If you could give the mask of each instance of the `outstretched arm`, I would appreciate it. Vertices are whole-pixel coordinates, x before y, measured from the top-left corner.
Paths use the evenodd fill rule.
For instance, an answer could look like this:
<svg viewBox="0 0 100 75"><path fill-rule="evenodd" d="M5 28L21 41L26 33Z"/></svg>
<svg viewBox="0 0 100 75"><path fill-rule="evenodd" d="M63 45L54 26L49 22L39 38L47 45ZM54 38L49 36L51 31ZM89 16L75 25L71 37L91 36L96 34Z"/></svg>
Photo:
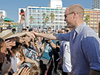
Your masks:
<svg viewBox="0 0 100 75"><path fill-rule="evenodd" d="M38 68L39 64L34 60L32 60L27 57L25 57L25 62L30 63L34 63Z"/></svg>
<svg viewBox="0 0 100 75"><path fill-rule="evenodd" d="M58 40L58 34L49 34L45 33L44 35L44 33L40 33L32 32L36 37L44 37L45 38L54 40Z"/></svg>

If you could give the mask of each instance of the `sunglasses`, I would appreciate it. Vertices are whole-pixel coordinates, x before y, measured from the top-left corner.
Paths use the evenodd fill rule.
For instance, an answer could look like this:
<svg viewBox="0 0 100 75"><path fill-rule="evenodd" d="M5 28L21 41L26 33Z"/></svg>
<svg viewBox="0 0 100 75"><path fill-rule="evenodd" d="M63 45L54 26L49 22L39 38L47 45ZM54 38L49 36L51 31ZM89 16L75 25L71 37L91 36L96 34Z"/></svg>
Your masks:
<svg viewBox="0 0 100 75"><path fill-rule="evenodd" d="M67 32L69 32L69 30L64 30Z"/></svg>
<svg viewBox="0 0 100 75"><path fill-rule="evenodd" d="M75 13L73 12L69 13L64 15L66 19L67 15Z"/></svg>

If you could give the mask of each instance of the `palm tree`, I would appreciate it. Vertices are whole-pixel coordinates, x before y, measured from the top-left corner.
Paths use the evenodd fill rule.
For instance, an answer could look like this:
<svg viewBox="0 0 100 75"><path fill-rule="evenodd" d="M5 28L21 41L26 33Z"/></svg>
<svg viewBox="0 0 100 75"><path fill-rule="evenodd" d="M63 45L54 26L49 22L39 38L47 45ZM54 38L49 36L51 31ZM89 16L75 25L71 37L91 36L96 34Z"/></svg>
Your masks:
<svg viewBox="0 0 100 75"><path fill-rule="evenodd" d="M54 18L54 14L52 12L50 15L51 19L51 23L53 23ZM51 27L52 29L52 24Z"/></svg>
<svg viewBox="0 0 100 75"><path fill-rule="evenodd" d="M51 20L52 23L54 19L54 14L52 13L50 14Z"/></svg>
<svg viewBox="0 0 100 75"><path fill-rule="evenodd" d="M86 16L84 20L88 26L89 19L89 15L86 15Z"/></svg>
<svg viewBox="0 0 100 75"><path fill-rule="evenodd" d="M45 19L46 14L44 12L43 15L43 19Z"/></svg>
<svg viewBox="0 0 100 75"><path fill-rule="evenodd" d="M45 22L47 23L49 21L49 17L47 16L46 15Z"/></svg>
<svg viewBox="0 0 100 75"><path fill-rule="evenodd" d="M38 25L39 27L39 23L40 23L38 20Z"/></svg>
<svg viewBox="0 0 100 75"><path fill-rule="evenodd" d="M46 23L49 21L49 17L47 16L46 16L45 21L45 25L46 27Z"/></svg>
<svg viewBox="0 0 100 75"><path fill-rule="evenodd" d="M30 24L32 24L33 20L33 16L30 16Z"/></svg>

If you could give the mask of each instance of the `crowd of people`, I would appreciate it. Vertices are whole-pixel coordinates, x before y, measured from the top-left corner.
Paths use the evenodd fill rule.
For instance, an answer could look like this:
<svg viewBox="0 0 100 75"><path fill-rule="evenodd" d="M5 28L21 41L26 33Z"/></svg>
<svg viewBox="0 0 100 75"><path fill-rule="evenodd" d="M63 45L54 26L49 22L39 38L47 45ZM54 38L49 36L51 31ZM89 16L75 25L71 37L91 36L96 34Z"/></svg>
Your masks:
<svg viewBox="0 0 100 75"><path fill-rule="evenodd" d="M21 16L20 24L19 24L17 32L13 32L10 30L5 30L1 31L0 36L0 75L52 75L53 70L56 74L57 73L57 69L59 69L62 71L62 75L100 75L100 40L95 31L86 25L83 20L84 12L84 10L82 6L77 4L75 4L68 7L65 12L65 20L67 24L68 25L63 28L62 28L59 30L53 30L50 27L46 29L41 29L38 27L36 31L34 28L28 28L30 27L23 28L23 22L25 18L25 16L23 13Z"/></svg>

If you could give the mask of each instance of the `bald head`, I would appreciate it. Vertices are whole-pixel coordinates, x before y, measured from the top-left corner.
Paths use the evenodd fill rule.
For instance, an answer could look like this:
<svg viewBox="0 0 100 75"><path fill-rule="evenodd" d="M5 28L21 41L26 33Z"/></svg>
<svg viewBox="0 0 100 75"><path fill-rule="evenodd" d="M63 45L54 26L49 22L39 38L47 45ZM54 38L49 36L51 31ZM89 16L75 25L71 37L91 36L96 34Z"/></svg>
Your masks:
<svg viewBox="0 0 100 75"><path fill-rule="evenodd" d="M85 17L84 16L84 10L82 6L78 4L75 4L70 6L66 9L68 9L69 13L74 12L76 12L80 17L81 18Z"/></svg>

